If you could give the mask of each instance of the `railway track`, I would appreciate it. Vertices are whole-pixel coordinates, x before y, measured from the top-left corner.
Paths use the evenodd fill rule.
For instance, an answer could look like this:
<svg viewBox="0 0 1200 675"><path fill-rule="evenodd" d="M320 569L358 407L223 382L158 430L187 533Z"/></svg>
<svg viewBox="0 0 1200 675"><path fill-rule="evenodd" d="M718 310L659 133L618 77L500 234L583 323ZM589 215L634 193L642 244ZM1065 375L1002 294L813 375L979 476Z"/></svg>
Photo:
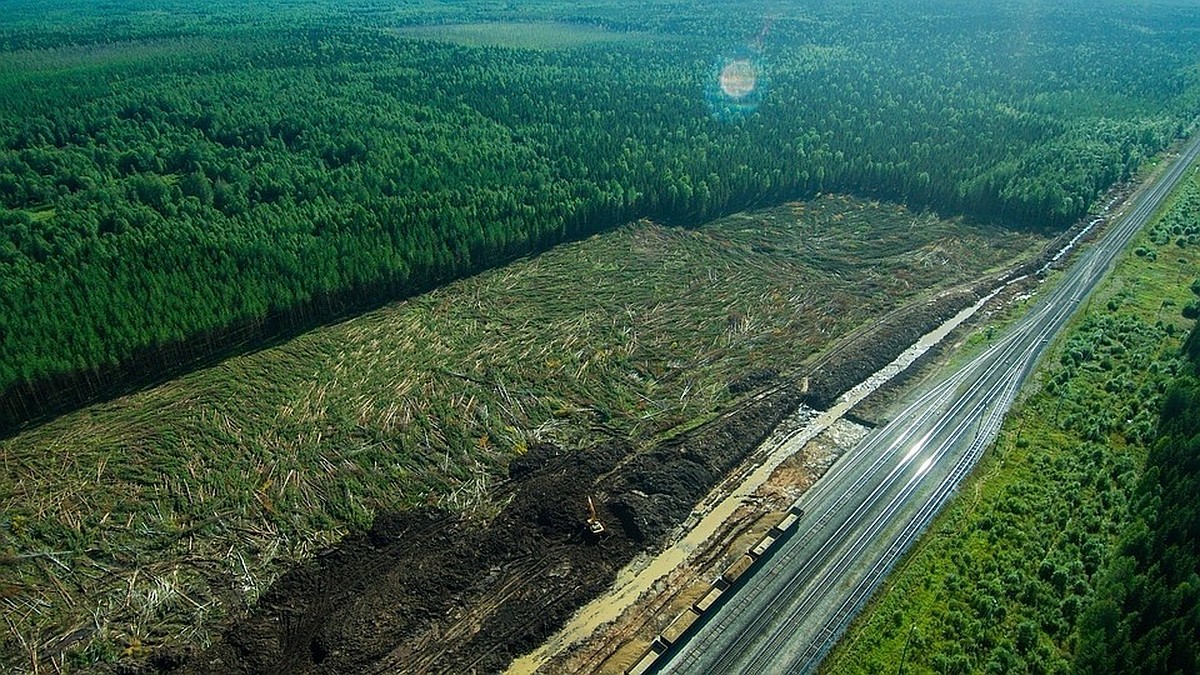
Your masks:
<svg viewBox="0 0 1200 675"><path fill-rule="evenodd" d="M746 581L742 590L697 625L690 640L679 644L660 661L661 672L808 672L814 669L901 555L920 536L997 435L1008 409L1044 351L1195 159L1200 152L1200 136L1187 143L1177 160L1135 197L1126 214L1119 213L1097 241L1080 254L1051 291L992 345L925 391L886 426L876 430L842 459L797 505L807 513L798 532ZM1083 231L1063 248L1072 248L1087 231ZM1046 274L1054 258L1034 274Z"/></svg>

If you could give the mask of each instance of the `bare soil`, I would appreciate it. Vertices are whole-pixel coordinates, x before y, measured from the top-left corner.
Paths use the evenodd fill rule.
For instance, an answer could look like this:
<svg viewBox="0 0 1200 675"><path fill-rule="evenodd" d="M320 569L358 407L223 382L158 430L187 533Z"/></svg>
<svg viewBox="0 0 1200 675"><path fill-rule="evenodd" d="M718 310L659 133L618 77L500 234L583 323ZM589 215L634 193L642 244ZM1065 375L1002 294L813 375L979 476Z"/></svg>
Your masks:
<svg viewBox="0 0 1200 675"><path fill-rule="evenodd" d="M611 584L619 569L682 520L713 483L753 448L797 399L783 390L714 427L698 432L690 443L668 444L638 455L622 440L605 440L582 452L566 454L551 446L539 446L513 465L513 479L503 487L500 500L512 500L487 524L429 509L380 516L368 534L348 538L334 549L279 579L250 617L231 626L218 646L192 660L184 670L197 673L494 672L506 666L514 657L537 646L579 606ZM595 495L600 519L609 525L606 533L594 538L583 529L588 495Z"/></svg>

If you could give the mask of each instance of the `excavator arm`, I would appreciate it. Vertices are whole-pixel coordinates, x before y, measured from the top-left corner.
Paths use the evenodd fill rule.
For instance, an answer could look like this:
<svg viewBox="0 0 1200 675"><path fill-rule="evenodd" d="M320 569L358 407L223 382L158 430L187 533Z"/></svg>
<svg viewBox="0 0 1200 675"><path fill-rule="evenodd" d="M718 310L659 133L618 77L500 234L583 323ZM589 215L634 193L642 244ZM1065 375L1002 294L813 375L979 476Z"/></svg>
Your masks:
<svg viewBox="0 0 1200 675"><path fill-rule="evenodd" d="M598 518L592 498L590 496L587 498L589 510L589 516L586 522L587 529L591 534L598 535L605 532L605 527Z"/></svg>

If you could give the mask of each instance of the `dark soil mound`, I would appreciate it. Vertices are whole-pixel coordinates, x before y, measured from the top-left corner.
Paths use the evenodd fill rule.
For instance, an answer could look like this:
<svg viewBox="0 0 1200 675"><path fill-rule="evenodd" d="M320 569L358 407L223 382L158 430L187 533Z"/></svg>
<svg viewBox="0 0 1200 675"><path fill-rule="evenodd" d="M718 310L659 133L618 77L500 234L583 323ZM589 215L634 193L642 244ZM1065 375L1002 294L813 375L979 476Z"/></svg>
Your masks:
<svg viewBox="0 0 1200 675"><path fill-rule="evenodd" d="M188 673L337 673L384 671L489 672L501 669L517 653L533 648L575 608L611 583L617 570L637 549L619 528L599 541L586 539L582 526L587 514L586 499L596 488L596 478L611 470L630 452L627 446L613 441L570 456L545 448L516 472L520 477L505 488L513 498L487 527L432 509L380 515L369 533L350 537L326 554L282 577L261 600L254 614L230 627L219 644L186 666Z"/></svg>
<svg viewBox="0 0 1200 675"><path fill-rule="evenodd" d="M800 395L784 390L663 446L636 456L625 442L607 441L582 452L566 454L551 446L539 446L512 463L510 480L498 497L512 499L489 524L473 522L431 509L379 516L370 532L350 537L320 557L282 577L260 601L255 613L228 628L221 642L184 666L187 673L494 672L504 669L513 658L532 649L565 623L574 610L603 591L637 552L657 546L729 469L741 462L798 403ZM593 497L607 532L596 538L585 531L588 495Z"/></svg>
<svg viewBox="0 0 1200 675"><path fill-rule="evenodd" d="M979 296L972 292L964 291L951 295L942 296L933 301L893 316L881 326L863 336L831 358L811 377L809 391L804 401L813 408L824 409L830 408L841 394L880 370L921 337L978 300Z"/></svg>

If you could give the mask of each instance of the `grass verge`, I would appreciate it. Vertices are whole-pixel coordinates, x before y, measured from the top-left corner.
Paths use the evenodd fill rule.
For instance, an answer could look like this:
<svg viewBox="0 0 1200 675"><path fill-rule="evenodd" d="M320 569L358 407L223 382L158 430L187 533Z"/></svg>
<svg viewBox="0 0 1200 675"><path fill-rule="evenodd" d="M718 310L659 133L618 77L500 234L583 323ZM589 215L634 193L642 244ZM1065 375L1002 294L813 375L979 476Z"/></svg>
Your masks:
<svg viewBox="0 0 1200 675"><path fill-rule="evenodd" d="M1092 596L1096 575L1116 542L1154 434L1163 392L1180 366L1177 349L1191 324L1178 310L1193 300L1186 272L1200 266L1200 250L1182 237L1163 238L1161 224L1194 220L1194 202L1200 183L1193 173L1134 243L1045 359L1028 393L1007 419L1000 436L958 494L896 570L822 666L825 673L863 673L1070 672L1077 639L1075 623Z"/></svg>

